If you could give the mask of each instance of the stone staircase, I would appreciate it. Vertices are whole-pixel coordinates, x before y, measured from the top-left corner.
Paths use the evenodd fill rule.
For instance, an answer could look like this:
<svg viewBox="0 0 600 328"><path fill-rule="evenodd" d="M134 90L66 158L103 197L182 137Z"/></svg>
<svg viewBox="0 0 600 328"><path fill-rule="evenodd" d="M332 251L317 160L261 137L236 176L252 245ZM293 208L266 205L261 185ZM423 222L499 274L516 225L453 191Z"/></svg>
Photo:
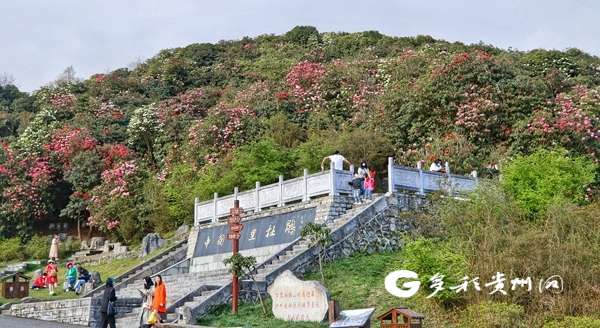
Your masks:
<svg viewBox="0 0 600 328"><path fill-rule="evenodd" d="M187 240L178 242L159 254L153 257L141 264L131 269L118 277L114 278L115 289L118 291L125 286L136 280L142 279L146 276L150 276L185 258L187 251ZM105 286L102 283L102 285L82 296L82 297L86 297L90 296L97 297L101 296Z"/></svg>
<svg viewBox="0 0 600 328"><path fill-rule="evenodd" d="M270 263L263 266L258 269L255 278L257 282L265 282L267 275L283 266L288 262L300 254L306 252L310 247L309 242L305 240L299 240L291 249L283 251ZM359 204L352 204L348 201L350 208L345 211L345 213L326 223L326 225L332 232L342 226L358 213L371 204L371 202L367 202ZM374 195L374 199L378 199L379 195Z"/></svg>
<svg viewBox="0 0 600 328"><path fill-rule="evenodd" d="M195 306L211 295L214 290L230 281L230 273L226 270L216 270L212 271L191 273L184 273L162 276L164 282L167 290L167 304L171 307L175 304L184 304L190 306ZM131 282L117 292L117 297L121 299L135 299L139 300L139 304L134 308L129 311L124 311L122 315L117 315L117 326L122 327L136 327L138 321L139 315L142 310L141 303L142 302L141 295L138 289L142 289L144 282L142 278ZM192 296L191 301L184 302L189 295L194 295L199 289L203 289L198 292L199 296ZM178 315L174 314L168 316L169 321L173 321L177 319Z"/></svg>
<svg viewBox="0 0 600 328"><path fill-rule="evenodd" d="M280 271L289 266L291 262L299 258L306 258L308 253L312 250L308 241L301 239L297 239L277 254L259 265L255 276L256 284L264 287L269 284L269 276L273 276L275 271ZM197 293L195 297L178 306L177 312L184 313L183 309L189 309L192 319L204 314L210 310L211 306L228 302L230 290L230 275L226 274L222 285ZM330 228L332 232L338 229L362 211L378 200L381 200L382 195L374 195L374 201L360 204L353 204L350 197L346 197L341 201L337 201L336 206L333 210L337 215L332 216L332 219L325 224ZM242 284L246 286L255 283L247 279L243 279Z"/></svg>
<svg viewBox="0 0 600 328"><path fill-rule="evenodd" d="M167 301L169 308L168 320L172 322L177 320L183 311L189 309L193 318L203 314L211 305L221 303L228 299L231 274L225 269L210 271L189 273L179 273L162 276L167 288ZM257 273L255 277L258 284L268 284L267 276L287 265L292 260L311 250L309 242L302 239L298 239L283 250L258 266ZM332 211L337 213L325 224L333 231L341 227L358 213L370 206L371 202L359 204L353 204L350 197L342 197L342 201L338 200ZM141 301L141 296L138 290L143 286L143 276L134 280L130 280L117 291L117 297L125 299L137 299ZM129 311L125 311L117 317L117 327L137 327L141 306L139 306ZM374 195L376 201L380 195Z"/></svg>

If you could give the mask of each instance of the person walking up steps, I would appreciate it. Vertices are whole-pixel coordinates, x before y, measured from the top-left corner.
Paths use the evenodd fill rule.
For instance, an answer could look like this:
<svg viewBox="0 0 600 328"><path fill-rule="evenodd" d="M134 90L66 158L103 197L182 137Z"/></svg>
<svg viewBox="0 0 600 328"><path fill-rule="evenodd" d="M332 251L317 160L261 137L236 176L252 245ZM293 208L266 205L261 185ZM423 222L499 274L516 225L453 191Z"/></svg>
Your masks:
<svg viewBox="0 0 600 328"><path fill-rule="evenodd" d="M152 301L152 310L157 312L160 319L161 324L166 318L167 307L166 306L167 300L166 287L160 275L155 276L155 286L154 293Z"/></svg>
<svg viewBox="0 0 600 328"><path fill-rule="evenodd" d="M352 188L354 201L354 204L360 204L361 202L361 192L362 184L364 179L359 176L358 173L355 173L351 182L349 182Z"/></svg>
<svg viewBox="0 0 600 328"><path fill-rule="evenodd" d="M142 296L143 302L142 309L140 313L139 322L139 327L146 327L150 326L147 323L149 318L152 311L153 298L154 290L154 283L150 277L144 277L144 283L143 290L138 290Z"/></svg>
<svg viewBox="0 0 600 328"><path fill-rule="evenodd" d="M106 287L103 293L100 306L100 311L102 320L101 323L101 328L107 328L110 324L110 328L116 328L115 317L116 311L115 313L116 307L114 303L117 299L115 290L113 284L113 278L108 278L106 282Z"/></svg>
<svg viewBox="0 0 600 328"><path fill-rule="evenodd" d="M370 170L369 174L365 174L365 181L364 183L365 195L364 197L366 201L371 201L372 199L373 192L375 188L375 176L370 174Z"/></svg>
<svg viewBox="0 0 600 328"><path fill-rule="evenodd" d="M324 166L326 161L329 160L332 164L333 162L334 169L339 170L343 170L343 164L346 163L350 166L351 164L345 157L341 155L339 151L336 150L333 155L327 156L323 158L321 165L321 170L324 170Z"/></svg>

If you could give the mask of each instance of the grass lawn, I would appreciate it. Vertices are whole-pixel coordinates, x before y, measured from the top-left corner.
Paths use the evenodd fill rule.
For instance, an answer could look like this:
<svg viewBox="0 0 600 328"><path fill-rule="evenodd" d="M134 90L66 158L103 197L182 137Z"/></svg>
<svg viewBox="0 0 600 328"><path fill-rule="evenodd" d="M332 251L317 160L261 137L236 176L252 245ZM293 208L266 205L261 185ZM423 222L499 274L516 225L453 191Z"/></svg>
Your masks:
<svg viewBox="0 0 600 328"><path fill-rule="evenodd" d="M122 274L141 263L156 255L172 245L173 245L173 242L169 242L168 244L157 250L142 258L137 257L112 260L95 264L83 264L84 268L91 272L99 272L101 277L102 281L106 281L106 277L116 277ZM57 295L50 296L47 289L37 290L30 290L29 296L36 299L43 300L52 300L78 298L78 296L73 292L64 292L62 288L66 271L66 259L58 262L59 272L59 288L55 291ZM24 273L33 278L33 273L38 269L43 268L43 265L29 265ZM9 302L13 302L17 299L10 300L0 297L0 305Z"/></svg>
<svg viewBox="0 0 600 328"><path fill-rule="evenodd" d="M231 314L231 309L230 305L223 305L218 307L209 314L202 318L198 323L205 326L224 327L249 327L272 328L282 327L297 328L324 328L329 326L327 324L323 324L308 322L302 322L292 323L280 320L274 318L271 312L271 302L267 299L266 305L268 312L267 316L263 315L260 304L241 304L237 315Z"/></svg>
<svg viewBox="0 0 600 328"><path fill-rule="evenodd" d="M423 295L418 294L413 298L406 300L400 300L387 293L384 287L384 278L388 273L401 267L400 252L393 252L384 254L358 255L327 264L324 266L326 286L332 298L340 302L342 309L353 309L375 307L375 312L372 318L372 327L380 327L374 318L393 307L403 305L423 314L428 318L426 327L447 327L446 320L431 318L447 315L444 310L432 302L425 300ZM221 327L245 327L268 328L282 327L297 328L329 327L327 324L309 323L292 323L274 319L270 311L271 303L269 299L267 306L269 314L264 316L259 304L242 304L238 316L231 315L229 306L219 307L200 320L198 324ZM312 273L305 276L304 280L320 280L320 273Z"/></svg>

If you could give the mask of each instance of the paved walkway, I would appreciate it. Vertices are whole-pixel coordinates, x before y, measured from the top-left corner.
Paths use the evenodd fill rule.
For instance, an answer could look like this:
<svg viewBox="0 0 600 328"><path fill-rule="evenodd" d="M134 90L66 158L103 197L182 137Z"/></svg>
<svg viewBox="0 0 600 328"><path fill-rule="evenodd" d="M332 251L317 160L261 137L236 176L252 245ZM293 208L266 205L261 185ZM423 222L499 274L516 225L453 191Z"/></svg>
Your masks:
<svg viewBox="0 0 600 328"><path fill-rule="evenodd" d="M84 326L67 325L67 324L54 322L26 319L0 315L0 327L5 328L80 328Z"/></svg>

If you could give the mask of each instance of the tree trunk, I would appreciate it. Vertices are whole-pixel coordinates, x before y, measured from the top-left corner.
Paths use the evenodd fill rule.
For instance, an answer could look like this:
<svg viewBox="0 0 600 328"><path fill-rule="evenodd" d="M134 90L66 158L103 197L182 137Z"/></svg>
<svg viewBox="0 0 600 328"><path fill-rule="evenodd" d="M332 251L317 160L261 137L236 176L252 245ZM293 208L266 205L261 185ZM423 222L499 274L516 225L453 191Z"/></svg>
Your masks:
<svg viewBox="0 0 600 328"><path fill-rule="evenodd" d="M320 250L318 254L318 259L319 269L321 276L321 280L323 284L325 284L325 280L322 265L322 254Z"/></svg>
<svg viewBox="0 0 600 328"><path fill-rule="evenodd" d="M255 279L253 274L249 274L249 275L253 282L260 302L263 312L263 313L266 317L267 314L267 311L263 301L262 296Z"/></svg>
<svg viewBox="0 0 600 328"><path fill-rule="evenodd" d="M77 222L77 233L79 241L81 242L81 219L82 218L78 217Z"/></svg>

